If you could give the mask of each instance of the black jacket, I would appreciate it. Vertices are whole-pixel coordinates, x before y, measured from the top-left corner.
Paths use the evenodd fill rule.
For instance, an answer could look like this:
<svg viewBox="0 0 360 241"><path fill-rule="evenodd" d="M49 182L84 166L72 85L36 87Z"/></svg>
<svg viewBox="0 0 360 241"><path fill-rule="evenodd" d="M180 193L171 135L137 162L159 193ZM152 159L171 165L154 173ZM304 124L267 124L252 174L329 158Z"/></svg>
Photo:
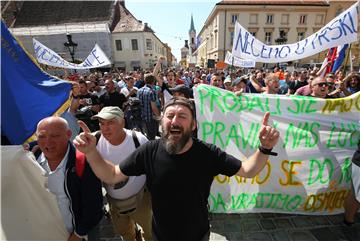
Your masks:
<svg viewBox="0 0 360 241"><path fill-rule="evenodd" d="M71 143L66 168L65 176L66 176L64 185L66 194L68 195L71 205L71 212L73 215L73 224L75 232L80 235L85 235L99 223L103 215L103 207L102 184L100 180L95 175L87 162L86 162L84 171L82 177L78 177L75 170L75 163L76 157L75 152L75 148Z"/></svg>
<svg viewBox="0 0 360 241"><path fill-rule="evenodd" d="M74 146L69 142L70 148L66 165L64 188L66 194L70 200L70 210L72 214L72 219L74 230L78 235L86 235L98 224L104 215L103 206L102 183L95 175L87 162L86 161L84 171L81 178L77 175L75 170L76 150ZM34 156L38 156L37 152Z"/></svg>

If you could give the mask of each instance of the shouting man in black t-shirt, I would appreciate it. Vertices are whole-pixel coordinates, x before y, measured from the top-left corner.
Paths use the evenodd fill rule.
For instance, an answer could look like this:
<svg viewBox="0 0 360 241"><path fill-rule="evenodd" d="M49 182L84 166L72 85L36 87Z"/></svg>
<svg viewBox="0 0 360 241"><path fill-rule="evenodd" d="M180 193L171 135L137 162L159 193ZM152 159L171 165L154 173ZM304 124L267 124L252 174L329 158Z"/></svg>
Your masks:
<svg viewBox="0 0 360 241"><path fill-rule="evenodd" d="M279 138L279 131L268 125L269 113L265 114L259 136L261 146L246 162L242 162L238 159L224 152L214 145L206 143L192 137L191 133L196 127L194 108L190 101L184 98L178 97L168 101L164 108L164 114L161 120L162 132L162 139L151 141L141 146L119 165L114 165L102 158L95 147L96 139L90 132L84 123L79 123L84 132L77 136L73 143L82 152L86 154L87 159L96 175L107 184L114 184L131 176L146 174L146 184L151 194L153 214L153 239L160 241L198 241L209 240L210 229L207 206L210 189L214 176L221 174L229 176L236 175L248 178L253 177L261 171L265 165L269 155L276 155L272 150Z"/></svg>
<svg viewBox="0 0 360 241"><path fill-rule="evenodd" d="M89 92L88 93L88 88L87 84L84 80L80 80L79 83L79 94L75 97L74 95L73 97L79 100L79 106L75 114L76 118L83 121L90 127L91 131L95 131L99 129L98 122L97 120L91 120L91 117L97 113L100 109L99 102L99 100L97 96Z"/></svg>
<svg viewBox="0 0 360 241"><path fill-rule="evenodd" d="M99 100L100 102L101 108L105 107L106 106L117 106L121 109L123 110L123 106L127 99L123 93L119 93L116 89L114 81L110 79L107 79L105 82L105 87L107 92L100 96Z"/></svg>

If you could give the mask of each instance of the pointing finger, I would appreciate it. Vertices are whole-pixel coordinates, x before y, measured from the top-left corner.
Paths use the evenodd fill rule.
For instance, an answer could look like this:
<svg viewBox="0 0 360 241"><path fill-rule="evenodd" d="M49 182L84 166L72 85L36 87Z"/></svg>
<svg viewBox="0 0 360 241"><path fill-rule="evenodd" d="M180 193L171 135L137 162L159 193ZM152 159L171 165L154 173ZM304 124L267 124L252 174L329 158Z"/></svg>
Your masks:
<svg viewBox="0 0 360 241"><path fill-rule="evenodd" d="M84 132L85 133L91 133L91 131L87 125L83 121L79 120L78 123L80 127Z"/></svg>
<svg viewBox="0 0 360 241"><path fill-rule="evenodd" d="M263 118L262 125L263 125L267 126L268 125L268 121L270 116L270 113L268 112L266 112Z"/></svg>

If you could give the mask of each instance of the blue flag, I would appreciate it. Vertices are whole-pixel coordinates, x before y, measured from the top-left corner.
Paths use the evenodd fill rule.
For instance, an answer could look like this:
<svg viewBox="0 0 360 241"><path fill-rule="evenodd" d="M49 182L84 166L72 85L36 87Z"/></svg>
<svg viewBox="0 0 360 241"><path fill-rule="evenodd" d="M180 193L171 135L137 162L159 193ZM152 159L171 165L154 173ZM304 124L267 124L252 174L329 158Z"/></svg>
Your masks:
<svg viewBox="0 0 360 241"><path fill-rule="evenodd" d="M44 118L65 110L69 104L69 96L72 85L70 82L64 81L53 77L45 73L33 62L29 56L10 33L5 24L1 21L1 134L6 136L12 144L21 144L33 136L36 130L37 123Z"/></svg>
<svg viewBox="0 0 360 241"><path fill-rule="evenodd" d="M337 49L337 55L334 62L331 72L333 72L335 73L342 64L345 58L346 54L346 49L348 48L349 44L343 44L345 45L338 46Z"/></svg>

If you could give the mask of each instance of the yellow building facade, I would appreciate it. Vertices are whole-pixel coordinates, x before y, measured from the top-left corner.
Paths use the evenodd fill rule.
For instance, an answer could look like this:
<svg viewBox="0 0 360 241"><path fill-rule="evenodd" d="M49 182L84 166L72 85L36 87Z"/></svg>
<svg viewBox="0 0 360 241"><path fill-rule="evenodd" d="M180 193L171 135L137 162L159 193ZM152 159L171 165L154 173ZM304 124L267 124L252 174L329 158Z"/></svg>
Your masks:
<svg viewBox="0 0 360 241"><path fill-rule="evenodd" d="M311 35L325 25L336 16L356 2L357 1L325 0L298 0L294 1L288 0L223 0L215 5L199 34L201 42L195 54L197 55L197 64L206 67L207 59L213 59L216 61L223 61L227 51L231 52L234 33L235 23L238 22L258 39L263 42L270 45L289 43L295 43ZM323 61L327 51L303 59L299 59L290 64L297 66L310 63L319 63ZM352 44L353 66L359 66L359 42ZM264 67L263 63L257 63L255 67ZM267 66L270 68L273 64Z"/></svg>

